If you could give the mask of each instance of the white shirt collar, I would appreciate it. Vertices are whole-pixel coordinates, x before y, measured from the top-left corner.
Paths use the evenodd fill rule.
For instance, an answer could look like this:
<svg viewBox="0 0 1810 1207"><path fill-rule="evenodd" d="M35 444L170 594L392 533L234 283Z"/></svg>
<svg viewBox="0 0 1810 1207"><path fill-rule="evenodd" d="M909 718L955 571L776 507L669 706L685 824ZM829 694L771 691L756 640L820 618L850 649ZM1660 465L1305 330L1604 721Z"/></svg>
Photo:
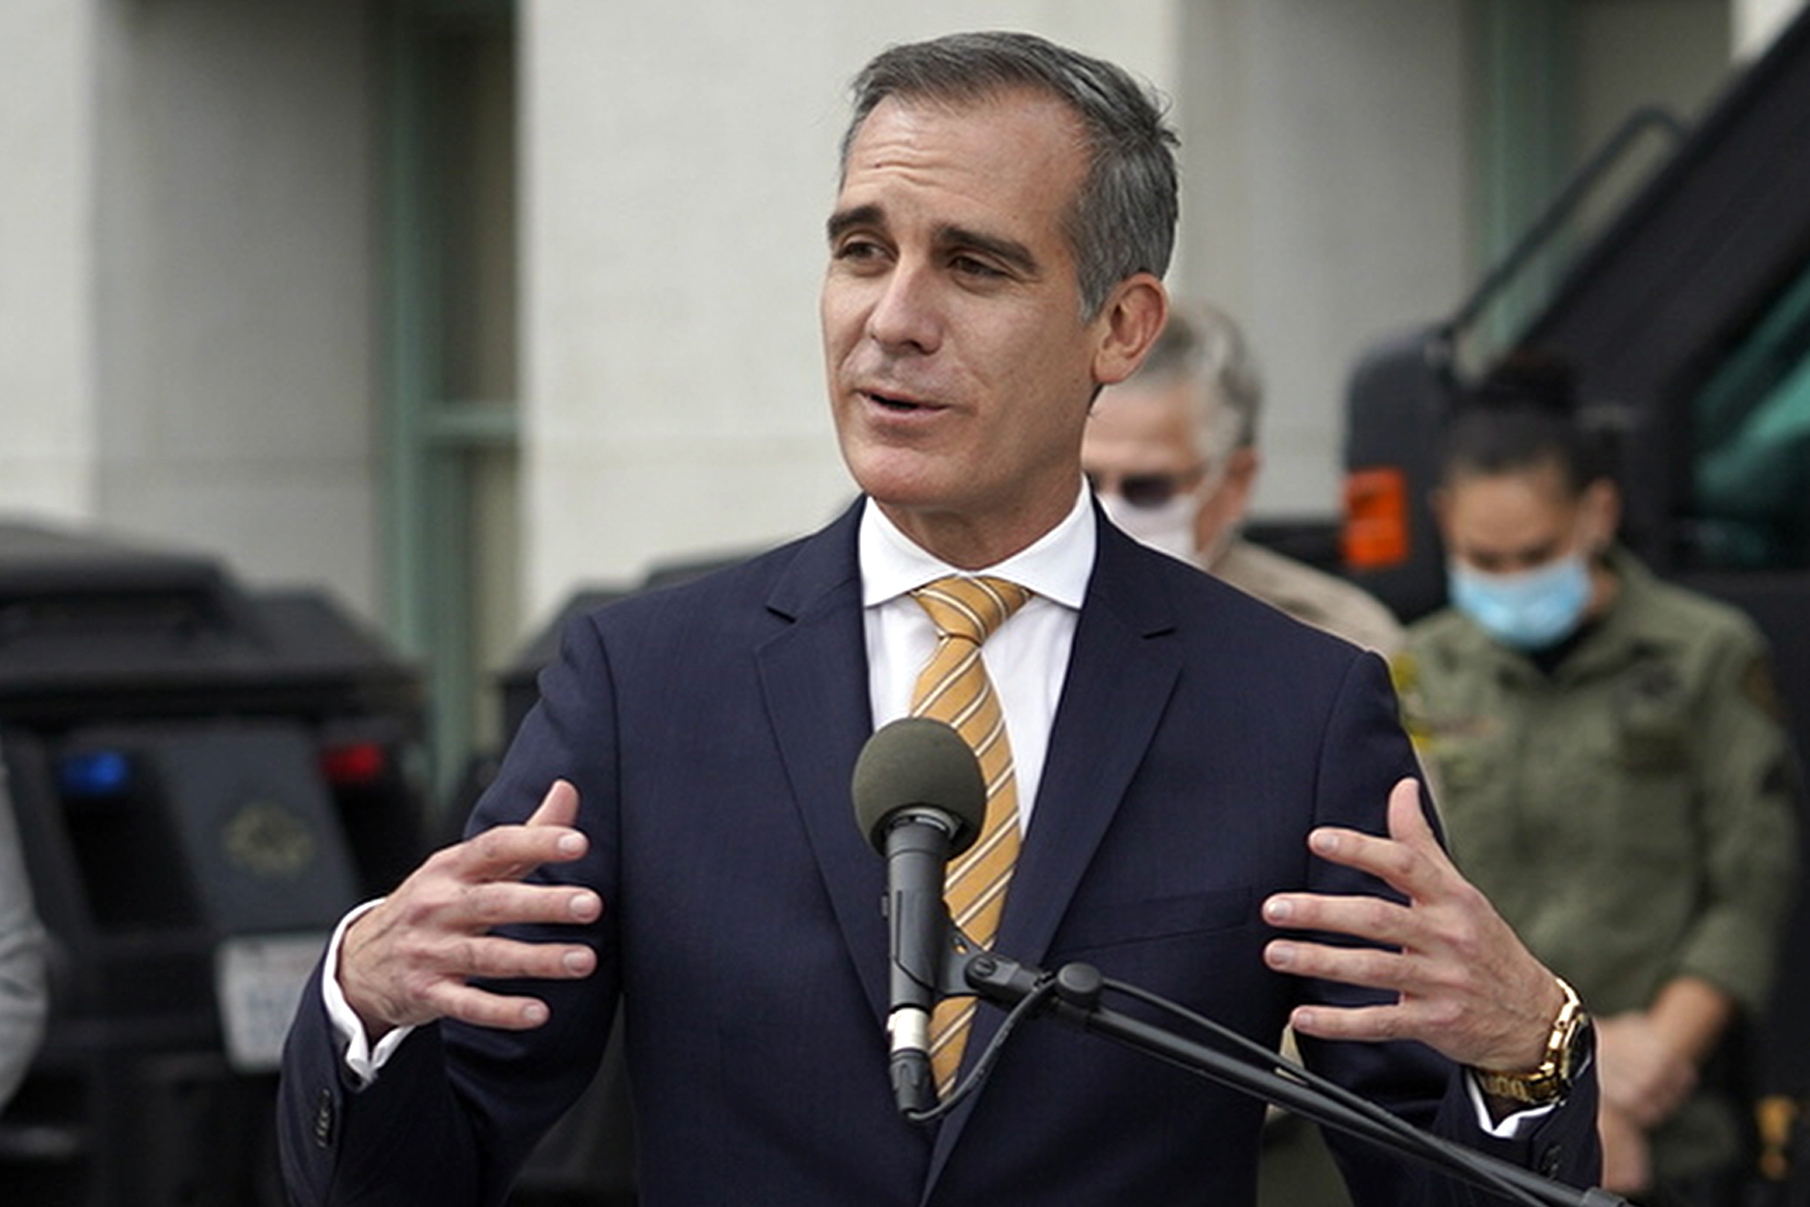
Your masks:
<svg viewBox="0 0 1810 1207"><path fill-rule="evenodd" d="M1076 504L1060 523L1027 548L997 564L972 573L994 575L1018 583L1045 599L1077 611L1081 606L1095 559L1097 537L1090 495L1083 480L1078 486ZM869 499L863 509L858 536L858 554L863 586L863 605L869 607L881 604L945 575L962 573L915 544Z"/></svg>

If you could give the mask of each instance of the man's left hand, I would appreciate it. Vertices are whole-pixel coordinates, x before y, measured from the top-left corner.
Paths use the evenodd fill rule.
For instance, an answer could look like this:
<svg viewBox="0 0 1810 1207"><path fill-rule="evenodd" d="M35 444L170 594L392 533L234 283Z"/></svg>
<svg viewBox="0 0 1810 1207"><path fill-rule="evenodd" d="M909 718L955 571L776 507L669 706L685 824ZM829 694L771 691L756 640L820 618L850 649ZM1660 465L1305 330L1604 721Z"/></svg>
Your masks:
<svg viewBox="0 0 1810 1207"><path fill-rule="evenodd" d="M1277 971L1391 991L1398 995L1395 1003L1362 1007L1297 1006L1290 1021L1300 1033L1326 1039L1368 1041L1419 1040L1462 1065L1507 1071L1530 1070L1542 1062L1550 1032L1565 1000L1555 976L1536 960L1483 894L1462 877L1440 845L1422 810L1418 783L1410 778L1397 783L1389 798L1387 839L1343 828L1318 828L1309 834L1309 847L1317 857L1376 876L1407 898L1400 904L1380 897L1285 893L1266 900L1264 919L1291 930L1333 932L1384 946L1343 947L1291 938L1274 940L1265 948L1265 962Z"/></svg>

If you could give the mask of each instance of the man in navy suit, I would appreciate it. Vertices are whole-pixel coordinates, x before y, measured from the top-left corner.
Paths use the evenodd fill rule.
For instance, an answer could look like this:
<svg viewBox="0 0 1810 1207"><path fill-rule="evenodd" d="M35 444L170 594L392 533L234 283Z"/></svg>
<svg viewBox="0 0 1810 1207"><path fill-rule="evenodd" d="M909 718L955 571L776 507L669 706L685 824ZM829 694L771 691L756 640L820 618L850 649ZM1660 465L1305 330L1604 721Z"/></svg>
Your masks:
<svg viewBox="0 0 1810 1207"><path fill-rule="evenodd" d="M1594 1080L1535 1078L1569 1009L1565 991L1445 860L1427 820L1383 664L1132 542L1100 519L1083 486L1078 450L1091 399L1135 369L1161 327L1177 193L1171 138L1150 98L1119 69L1022 35L965 35L886 51L858 79L821 300L828 379L841 450L865 497L826 530L726 573L577 619L465 841L432 857L391 895L343 925L291 1033L281 1103L285 1173L299 1203L497 1203L537 1138L586 1086L620 1002L637 1120L641 1198L650 1207L1237 1203L1251 1200L1261 1105L1081 1034L1038 1023L1014 1036L984 1087L934 1129L901 1120L887 1078L884 870L850 815L849 772L874 727L901 714L936 634L908 591L946 574L987 572L1034 593L984 646L1013 749L1023 838L995 947L1030 964L1090 963L1267 1041L1290 1020L1320 1069L1416 1121L1584 1184L1595 1176ZM1360 1202L1465 1201L1458 1187L1352 1145L1340 1150ZM1553 1091L1529 1113L1500 1088L1538 1083ZM967 1049L970 1064L999 1024L982 1010Z"/></svg>

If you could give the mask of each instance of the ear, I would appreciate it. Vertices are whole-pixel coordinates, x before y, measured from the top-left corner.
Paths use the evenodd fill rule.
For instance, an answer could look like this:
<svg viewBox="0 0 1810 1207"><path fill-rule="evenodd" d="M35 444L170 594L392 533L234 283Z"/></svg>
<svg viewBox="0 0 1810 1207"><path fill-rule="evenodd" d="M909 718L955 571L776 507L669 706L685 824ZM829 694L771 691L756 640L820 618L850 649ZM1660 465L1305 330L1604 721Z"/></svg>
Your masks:
<svg viewBox="0 0 1810 1207"><path fill-rule="evenodd" d="M1096 340L1092 375L1097 385L1111 385L1125 380L1135 372L1165 324L1169 309L1168 295L1161 282L1151 274L1141 272L1117 284L1092 325Z"/></svg>
<svg viewBox="0 0 1810 1207"><path fill-rule="evenodd" d="M1622 506L1618 487L1611 479L1603 478L1590 483L1584 490L1580 503L1587 552L1594 556L1600 556L1614 540L1621 520Z"/></svg>
<svg viewBox="0 0 1810 1207"><path fill-rule="evenodd" d="M1224 473L1210 494L1203 500L1195 518L1196 547L1204 551L1214 550L1226 536L1241 524L1247 512L1260 465L1260 458L1256 448L1248 446L1235 449L1228 455Z"/></svg>

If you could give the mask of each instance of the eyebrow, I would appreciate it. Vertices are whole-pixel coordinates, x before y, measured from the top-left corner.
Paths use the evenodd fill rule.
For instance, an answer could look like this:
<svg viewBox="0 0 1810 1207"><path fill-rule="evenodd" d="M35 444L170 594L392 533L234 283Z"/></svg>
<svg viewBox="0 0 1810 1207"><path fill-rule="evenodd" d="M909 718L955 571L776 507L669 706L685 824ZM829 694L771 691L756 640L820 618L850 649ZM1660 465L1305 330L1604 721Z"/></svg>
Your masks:
<svg viewBox="0 0 1810 1207"><path fill-rule="evenodd" d="M1024 275L1033 276L1040 274L1040 266L1029 248L1017 241L991 235L957 226L945 226L938 229L939 246L972 248L1003 261Z"/></svg>
<svg viewBox="0 0 1810 1207"><path fill-rule="evenodd" d="M828 220L826 226L827 239L832 243L851 229L868 225L881 226L885 225L880 207L873 205L862 205L833 213Z"/></svg>
<svg viewBox="0 0 1810 1207"><path fill-rule="evenodd" d="M989 234L954 224L944 224L936 229L936 243L943 248L970 248L999 259L1021 273L1030 276L1038 275L1041 270L1038 260L1027 246L1015 240ZM887 224L882 207L868 203L831 214L826 225L827 239L832 243L851 230L866 226L885 229Z"/></svg>

